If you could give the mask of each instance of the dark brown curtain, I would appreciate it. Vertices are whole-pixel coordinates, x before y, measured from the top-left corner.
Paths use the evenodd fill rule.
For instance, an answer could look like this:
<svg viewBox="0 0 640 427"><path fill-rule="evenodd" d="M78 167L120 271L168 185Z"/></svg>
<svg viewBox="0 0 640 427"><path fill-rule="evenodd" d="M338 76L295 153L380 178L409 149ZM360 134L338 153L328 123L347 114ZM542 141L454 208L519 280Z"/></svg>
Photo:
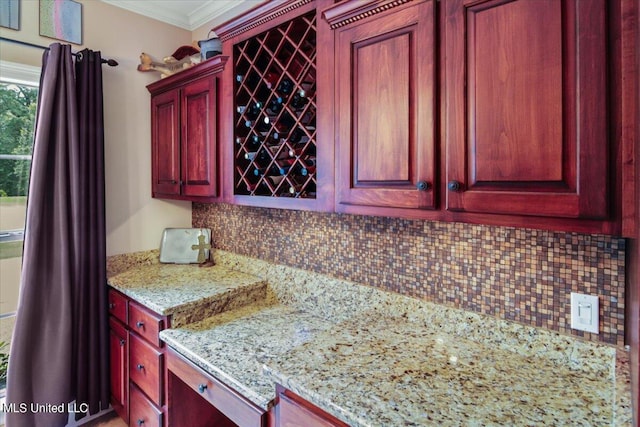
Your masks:
<svg viewBox="0 0 640 427"><path fill-rule="evenodd" d="M27 207L20 295L8 366L7 400L17 411L7 413L7 427L65 426L69 415L51 410L52 406L68 408L87 408L91 414L108 407L109 399L108 332L106 305L106 278L104 200L104 155L101 64L100 53L87 50L80 53L75 63L69 46L56 43L44 52Z"/></svg>

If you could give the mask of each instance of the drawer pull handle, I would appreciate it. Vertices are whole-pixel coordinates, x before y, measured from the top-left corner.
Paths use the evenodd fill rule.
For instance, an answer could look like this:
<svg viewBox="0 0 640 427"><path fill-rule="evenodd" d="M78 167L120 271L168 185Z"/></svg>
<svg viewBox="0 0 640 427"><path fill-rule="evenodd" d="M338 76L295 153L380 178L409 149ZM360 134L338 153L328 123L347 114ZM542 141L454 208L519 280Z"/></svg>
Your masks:
<svg viewBox="0 0 640 427"><path fill-rule="evenodd" d="M144 326L144 322L143 321L140 321L136 322L136 327L138 328L142 328Z"/></svg>
<svg viewBox="0 0 640 427"><path fill-rule="evenodd" d="M200 384L198 387L198 391L201 393L205 393L203 392L207 389L207 385L205 384Z"/></svg>
<svg viewBox="0 0 640 427"><path fill-rule="evenodd" d="M142 371L144 369L144 365L142 364L137 364L136 368L140 371Z"/></svg>
<svg viewBox="0 0 640 427"><path fill-rule="evenodd" d="M144 420L142 419L138 419L136 423L137 423L138 426L142 426L144 424Z"/></svg>

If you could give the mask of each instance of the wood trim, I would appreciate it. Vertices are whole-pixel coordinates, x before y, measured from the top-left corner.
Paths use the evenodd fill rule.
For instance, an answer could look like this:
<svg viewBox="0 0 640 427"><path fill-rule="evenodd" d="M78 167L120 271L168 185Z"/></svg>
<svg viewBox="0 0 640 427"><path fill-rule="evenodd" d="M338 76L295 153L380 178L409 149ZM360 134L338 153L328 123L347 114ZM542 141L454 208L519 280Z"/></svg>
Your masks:
<svg viewBox="0 0 640 427"><path fill-rule="evenodd" d="M154 95L176 87L178 85L184 84L192 80L200 78L206 75L219 73L224 70L226 64L229 58L228 56L218 55L203 62L185 70L172 75L163 79L161 79L146 86L149 92Z"/></svg>
<svg viewBox="0 0 640 427"><path fill-rule="evenodd" d="M405 4L415 0L369 0L364 2L345 2L339 3L334 6L323 11L322 16L329 24L332 30L347 25Z"/></svg>
<svg viewBox="0 0 640 427"><path fill-rule="evenodd" d="M212 29L215 33L223 42L249 31L261 25L277 18L305 5L315 0L276 0L259 6L250 10L231 21L229 21Z"/></svg>

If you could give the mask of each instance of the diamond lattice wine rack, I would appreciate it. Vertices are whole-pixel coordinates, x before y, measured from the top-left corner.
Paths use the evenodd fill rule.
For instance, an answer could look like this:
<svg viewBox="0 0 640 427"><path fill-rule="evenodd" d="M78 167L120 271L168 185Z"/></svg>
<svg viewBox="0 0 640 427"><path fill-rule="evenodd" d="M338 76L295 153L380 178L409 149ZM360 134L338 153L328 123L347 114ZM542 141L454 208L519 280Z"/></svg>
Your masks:
<svg viewBox="0 0 640 427"><path fill-rule="evenodd" d="M234 193L240 195L303 198L316 198L316 30L315 11L287 22L266 32L234 45L235 82L234 147Z"/></svg>

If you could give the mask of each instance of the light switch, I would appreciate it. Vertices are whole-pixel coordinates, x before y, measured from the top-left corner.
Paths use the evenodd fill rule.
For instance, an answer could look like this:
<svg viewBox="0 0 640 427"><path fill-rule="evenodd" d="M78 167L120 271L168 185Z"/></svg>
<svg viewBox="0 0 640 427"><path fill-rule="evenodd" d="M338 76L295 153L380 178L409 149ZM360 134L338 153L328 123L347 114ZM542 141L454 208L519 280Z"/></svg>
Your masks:
<svg viewBox="0 0 640 427"><path fill-rule="evenodd" d="M588 332L599 333L599 301L598 296L587 295L571 292L571 328Z"/></svg>

